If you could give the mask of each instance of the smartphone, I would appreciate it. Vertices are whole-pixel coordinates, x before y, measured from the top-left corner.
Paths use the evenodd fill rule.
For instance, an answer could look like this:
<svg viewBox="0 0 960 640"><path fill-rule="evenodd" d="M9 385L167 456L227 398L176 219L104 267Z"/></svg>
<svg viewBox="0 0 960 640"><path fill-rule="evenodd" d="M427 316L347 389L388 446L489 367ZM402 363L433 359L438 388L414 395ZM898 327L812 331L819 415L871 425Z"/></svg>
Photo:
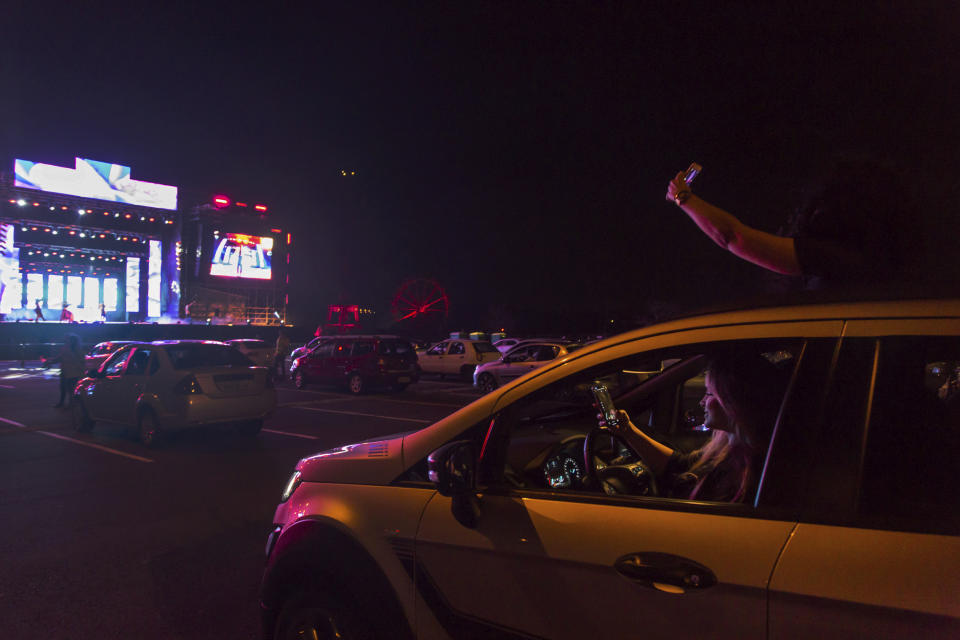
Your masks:
<svg viewBox="0 0 960 640"><path fill-rule="evenodd" d="M702 166L694 162L688 167L684 174L684 180L689 186L693 181L699 174L702 170Z"/></svg>
<svg viewBox="0 0 960 640"><path fill-rule="evenodd" d="M617 410L606 386L599 382L595 382L591 387L591 391L594 396L598 408L601 414L602 426L615 427L619 424L619 419Z"/></svg>

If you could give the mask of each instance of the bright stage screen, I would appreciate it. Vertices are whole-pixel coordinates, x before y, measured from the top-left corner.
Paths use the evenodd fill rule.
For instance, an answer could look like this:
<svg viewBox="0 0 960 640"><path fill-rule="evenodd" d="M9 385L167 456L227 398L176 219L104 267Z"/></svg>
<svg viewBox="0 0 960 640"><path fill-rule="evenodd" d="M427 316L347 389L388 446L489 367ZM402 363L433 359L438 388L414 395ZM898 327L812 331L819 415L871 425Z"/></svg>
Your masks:
<svg viewBox="0 0 960 640"><path fill-rule="evenodd" d="M215 234L210 271L212 276L252 279L268 280L272 277L271 263L273 244L273 238L233 233Z"/></svg>
<svg viewBox="0 0 960 640"><path fill-rule="evenodd" d="M171 210L177 209L177 187L131 179L130 167L82 158L75 158L75 168L63 167L15 158L15 186L51 192Z"/></svg>

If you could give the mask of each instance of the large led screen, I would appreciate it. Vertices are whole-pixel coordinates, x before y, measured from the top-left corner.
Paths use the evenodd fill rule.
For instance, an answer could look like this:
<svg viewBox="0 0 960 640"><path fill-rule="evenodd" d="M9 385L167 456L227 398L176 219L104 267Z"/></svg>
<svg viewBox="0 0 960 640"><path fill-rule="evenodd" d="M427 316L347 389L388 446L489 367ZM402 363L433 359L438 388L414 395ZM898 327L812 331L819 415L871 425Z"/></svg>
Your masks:
<svg viewBox="0 0 960 640"><path fill-rule="evenodd" d="M250 279L268 280L272 277L271 263L273 244L273 238L234 233L225 233L221 235L215 233L213 253L211 261L210 274L214 276Z"/></svg>
<svg viewBox="0 0 960 640"><path fill-rule="evenodd" d="M87 159L75 158L75 168L62 167L20 159L15 159L15 186L57 193L171 210L177 210L177 187L130 179L130 167Z"/></svg>

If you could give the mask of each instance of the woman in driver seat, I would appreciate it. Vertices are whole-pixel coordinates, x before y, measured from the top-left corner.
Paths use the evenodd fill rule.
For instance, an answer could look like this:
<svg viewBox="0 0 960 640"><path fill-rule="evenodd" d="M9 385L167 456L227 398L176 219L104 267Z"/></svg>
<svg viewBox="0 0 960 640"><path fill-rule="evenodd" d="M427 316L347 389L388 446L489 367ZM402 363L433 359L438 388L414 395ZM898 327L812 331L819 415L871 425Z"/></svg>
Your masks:
<svg viewBox="0 0 960 640"><path fill-rule="evenodd" d="M617 429L635 449L657 477L661 495L669 497L724 502L742 502L752 496L759 469L783 396L784 376L780 369L760 354L731 352L715 357L707 367L705 377L705 393L700 403L705 412L703 425L713 433L704 446L689 453L678 452L653 439L632 423L626 411L620 411L620 425Z"/></svg>

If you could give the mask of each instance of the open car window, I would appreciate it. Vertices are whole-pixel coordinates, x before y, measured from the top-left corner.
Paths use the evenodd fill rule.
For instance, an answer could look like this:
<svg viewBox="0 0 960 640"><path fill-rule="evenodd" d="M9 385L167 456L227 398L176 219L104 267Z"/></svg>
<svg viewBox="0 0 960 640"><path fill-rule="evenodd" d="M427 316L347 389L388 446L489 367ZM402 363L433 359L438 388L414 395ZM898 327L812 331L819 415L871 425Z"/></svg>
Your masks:
<svg viewBox="0 0 960 640"><path fill-rule="evenodd" d="M607 389L616 409L626 411L634 424L649 436L682 457L696 456L715 434L703 425L704 414L701 402L705 393L705 370L717 353L743 348L770 366L770 388L776 397L766 404L779 406L784 398L786 382L796 363L801 344L782 341L778 344L749 342L695 345L620 358L572 375L522 398L506 409L499 437L499 451L486 461L498 468L489 474L509 489L639 495L651 495L640 491L632 493L630 483L613 486L597 477L596 470L616 466L628 467L643 461L636 447L625 439L610 437L609 432L598 432L601 423L594 386L601 385ZM763 414L770 417L759 428L765 432L750 464L761 465L775 427L776 410ZM674 490L665 488L656 495L669 498L686 498L686 488ZM583 452L587 437L594 434L590 458ZM653 479L665 484L666 472ZM738 501L749 501L750 497L737 495Z"/></svg>

